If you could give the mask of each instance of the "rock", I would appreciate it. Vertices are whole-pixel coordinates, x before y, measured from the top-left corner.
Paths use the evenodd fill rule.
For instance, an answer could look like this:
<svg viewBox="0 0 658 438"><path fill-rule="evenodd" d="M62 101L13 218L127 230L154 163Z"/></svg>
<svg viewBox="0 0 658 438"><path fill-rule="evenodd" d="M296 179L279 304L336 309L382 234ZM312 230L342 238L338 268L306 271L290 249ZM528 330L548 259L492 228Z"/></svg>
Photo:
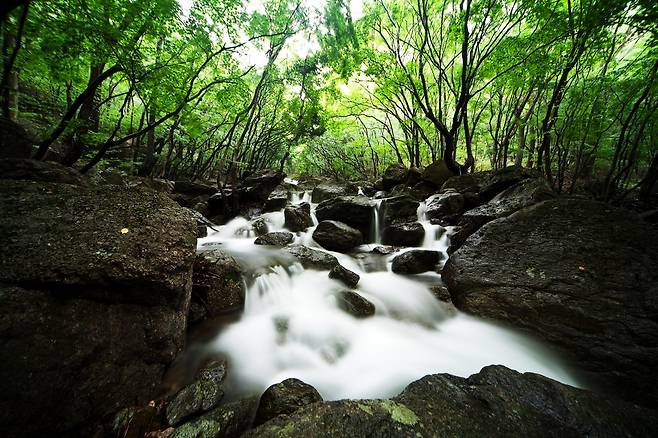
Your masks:
<svg viewBox="0 0 658 438"><path fill-rule="evenodd" d="M391 225L385 228L383 232L382 239L383 243L387 245L402 246L409 246L413 247L421 244L423 240L425 233L423 226L417 222L411 222L413 223L395 224Z"/></svg>
<svg viewBox="0 0 658 438"><path fill-rule="evenodd" d="M439 301L448 303L452 304L452 300L450 294L450 293L447 287L443 285L435 285L429 288L432 293Z"/></svg>
<svg viewBox="0 0 658 438"><path fill-rule="evenodd" d="M170 438L236 438L242 435L252 424L253 420L258 404L258 398L253 398L241 399L236 401L224 404L194 420L177 427L174 432L170 435Z"/></svg>
<svg viewBox="0 0 658 438"><path fill-rule="evenodd" d="M265 202L274 189L283 181L286 175L285 173L271 170L264 170L258 172L253 175L248 177L243 181L241 189L241 200L249 201Z"/></svg>
<svg viewBox="0 0 658 438"><path fill-rule="evenodd" d="M323 399L314 387L294 378L290 378L271 386L261 395L254 423L254 427L260 425L280 415L289 415L304 406L317 402L321 402Z"/></svg>
<svg viewBox="0 0 658 438"><path fill-rule="evenodd" d="M331 220L340 221L350 226L359 230L365 236L369 236L370 225L373 219L373 207L369 199L363 196L341 196L321 202L316 209L316 216L318 221Z"/></svg>
<svg viewBox="0 0 658 438"><path fill-rule="evenodd" d="M528 169L511 166L503 169L466 174L450 177L441 187L441 191L445 192L451 189L464 195L466 208L470 208L476 205L469 203L475 200L479 202L487 202L504 190L526 179L539 177L535 171Z"/></svg>
<svg viewBox="0 0 658 438"><path fill-rule="evenodd" d="M306 203L303 203L298 206L289 206L284 209L284 215L285 221L284 226L291 231L296 232L303 231L314 224L313 223L310 213L310 204Z"/></svg>
<svg viewBox="0 0 658 438"><path fill-rule="evenodd" d="M411 167L408 172L408 176L406 181L406 185L410 187L413 187L422 181L422 172L419 168L415 167Z"/></svg>
<svg viewBox="0 0 658 438"><path fill-rule="evenodd" d="M376 246L371 252L375 254L382 255L389 255L395 252L397 248L390 246Z"/></svg>
<svg viewBox="0 0 658 438"><path fill-rule="evenodd" d="M161 427L158 410L155 406L146 406L125 408L118 412L114 418L111 427L113 436L118 436L128 438L142 438L148 433Z"/></svg>
<svg viewBox="0 0 658 438"><path fill-rule="evenodd" d="M166 408L166 417L167 423L171 426L177 426L188 418L199 415L216 407L223 397L222 383L226 375L226 363L222 361L215 361L203 368L196 380L177 393Z"/></svg>
<svg viewBox="0 0 658 438"><path fill-rule="evenodd" d="M301 263L304 268L308 269L325 270L330 270L339 263L336 257L326 252L309 248L303 245L288 245L285 249Z"/></svg>
<svg viewBox="0 0 658 438"><path fill-rule="evenodd" d="M387 191L398 185L406 183L409 175L409 170L403 164L399 163L394 163L389 166L385 171L382 178L383 189Z"/></svg>
<svg viewBox="0 0 658 438"><path fill-rule="evenodd" d="M68 184L80 186L88 186L89 182L87 178L74 169L54 162L14 158L8 158L4 159L0 159L0 179L13 180L24 180L29 181Z"/></svg>
<svg viewBox="0 0 658 438"><path fill-rule="evenodd" d="M358 283L360 279L359 275L349 270L341 265L335 265L330 271L328 275L330 279L336 279L341 281L349 287L355 287Z"/></svg>
<svg viewBox="0 0 658 438"><path fill-rule="evenodd" d="M374 315L376 310L374 305L369 301L357 293L352 291L342 291L338 297L338 307L357 318L365 318Z"/></svg>
<svg viewBox="0 0 658 438"><path fill-rule="evenodd" d="M206 218L205 218L203 214L196 210L186 209L194 218L196 222L197 227L197 231L196 236L198 238L207 237L207 227L213 228L213 224Z"/></svg>
<svg viewBox="0 0 658 438"><path fill-rule="evenodd" d="M394 258L392 262L392 271L399 274L417 274L428 271L435 271L439 262L441 261L442 256L440 252L428 250L411 250L402 253Z"/></svg>
<svg viewBox="0 0 658 438"><path fill-rule="evenodd" d="M268 227L267 223L264 218L261 217L256 219L252 221L252 227L254 231L257 236L261 236L267 233L268 233Z"/></svg>
<svg viewBox="0 0 658 438"><path fill-rule="evenodd" d="M234 259L219 249L207 250L197 255L194 265L193 278L193 299L207 309L208 316L212 317L241 311L244 307L245 293L245 285L242 279L242 272L240 267Z"/></svg>
<svg viewBox="0 0 658 438"><path fill-rule="evenodd" d="M579 199L556 199L533 205L504 218L491 221L466 240L463 246L449 258L442 275L457 308L484 317L500 320L530 332L558 348L599 387L614 395L654 406L658 404L658 376L654 371L658 363L658 251L658 232L632 213L601 203Z"/></svg>
<svg viewBox="0 0 658 438"><path fill-rule="evenodd" d="M184 345L187 314L191 290L191 273L195 247L194 221L191 216L163 194L143 189L128 189L116 186L90 187L23 181L1 180L0 185L0 209L3 215L0 230L3 240L0 252L0 379L3 388L0 400L0 428L6 436L55 436L72 434L87 435L98 420L115 412L121 407L145 403L154 398L165 370Z"/></svg>
<svg viewBox="0 0 658 438"><path fill-rule="evenodd" d="M443 160L439 159L428 166L423 170L422 175L422 180L432 185L437 188L439 188L451 177L455 174L448 168L446 164Z"/></svg>
<svg viewBox="0 0 658 438"><path fill-rule="evenodd" d="M370 197L374 196L375 192L377 191L373 182L367 181L357 181L353 183L355 184L353 185L357 186L357 192L360 187L360 189L363 195Z"/></svg>
<svg viewBox="0 0 658 438"><path fill-rule="evenodd" d="M317 225L312 235L314 240L324 248L333 251L345 252L363 243L363 237L360 231L341 222L329 220L324 220Z"/></svg>
<svg viewBox="0 0 658 438"><path fill-rule="evenodd" d="M0 158L30 158L32 151L32 142L24 128L19 124L4 116L0 116Z"/></svg>
<svg viewBox="0 0 658 438"><path fill-rule="evenodd" d="M254 244L259 245L285 246L293 242L294 238L293 234L289 232L282 231L280 232L270 232L263 235L255 239Z"/></svg>
<svg viewBox="0 0 658 438"><path fill-rule="evenodd" d="M218 189L212 186L200 183L187 181L174 181L174 192L193 196L208 195L212 195L217 193Z"/></svg>
<svg viewBox="0 0 658 438"><path fill-rule="evenodd" d="M450 190L442 193L435 196L427 205L426 215L428 219L432 221L451 222L453 218L463 213L465 204L464 195L458 192Z"/></svg>
<svg viewBox="0 0 658 438"><path fill-rule="evenodd" d="M508 216L513 213L523 208L555 197L555 194L545 180L541 178L534 178L525 180L505 190L497 195L489 202L464 213L458 223L458 228L455 233L451 236L450 244L450 251L453 252L461 246L467 238L483 225L495 219Z"/></svg>
<svg viewBox="0 0 658 438"><path fill-rule="evenodd" d="M382 207L384 222L387 225L404 223L416 221L418 218L417 211L420 204L418 201L409 196L396 196L398 197L388 198L382 201Z"/></svg>
<svg viewBox="0 0 658 438"><path fill-rule="evenodd" d="M353 184L324 183L323 183L314 188L312 192L311 197L313 203L320 203L327 200L342 196L357 195L358 191L358 187Z"/></svg>
<svg viewBox="0 0 658 438"><path fill-rule="evenodd" d="M568 386L542 376L530 373L521 374L501 366L490 366L466 379L446 374L429 375L412 383L398 396L390 400L345 400L316 403L301 408L289 416L278 417L246 433L244 437L259 437L301 436L310 438L331 436L430 437L500 437L529 436L574 437L589 436L612 437L636 437L655 436L658 431L658 421L652 411L586 391Z"/></svg>
<svg viewBox="0 0 658 438"><path fill-rule="evenodd" d="M222 191L210 196L207 203L211 219L218 218L217 223L222 223L222 222L238 215L240 211L240 195L238 191L231 188L223 188Z"/></svg>
<svg viewBox="0 0 658 438"><path fill-rule="evenodd" d="M288 200L288 193L281 191L273 191L269 196L263 207L263 211L267 212L278 211L286 207Z"/></svg>

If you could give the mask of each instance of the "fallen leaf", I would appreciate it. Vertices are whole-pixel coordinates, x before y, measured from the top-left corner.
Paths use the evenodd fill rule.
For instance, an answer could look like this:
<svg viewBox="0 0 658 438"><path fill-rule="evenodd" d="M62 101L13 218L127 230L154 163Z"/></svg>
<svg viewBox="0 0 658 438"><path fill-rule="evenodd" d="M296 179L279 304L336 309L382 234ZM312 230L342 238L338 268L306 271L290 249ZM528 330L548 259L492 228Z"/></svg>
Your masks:
<svg viewBox="0 0 658 438"><path fill-rule="evenodd" d="M119 231L123 234L127 234L129 231L129 229L127 228L123 228Z"/></svg>

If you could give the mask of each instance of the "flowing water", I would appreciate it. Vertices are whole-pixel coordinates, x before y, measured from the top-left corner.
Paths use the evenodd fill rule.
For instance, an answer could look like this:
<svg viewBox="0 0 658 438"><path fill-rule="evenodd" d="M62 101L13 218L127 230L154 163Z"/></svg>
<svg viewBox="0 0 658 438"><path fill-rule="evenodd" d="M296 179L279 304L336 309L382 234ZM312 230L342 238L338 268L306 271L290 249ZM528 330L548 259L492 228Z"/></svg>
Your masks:
<svg viewBox="0 0 658 438"><path fill-rule="evenodd" d="M347 398L386 398L397 394L409 383L430 373L447 373L466 377L491 364L502 364L521 372L533 371L577 387L577 382L552 354L535 341L513 331L464 314L437 300L430 291L430 284L442 284L438 273L409 276L397 275L390 271L391 260L396 254L381 256L369 252L376 244L364 245L350 255L332 252L345 267L359 274L360 278L356 291L376 306L376 314L369 318L357 319L338 308L337 297L347 288L337 281L328 278L328 271L306 270L283 250L252 244L255 238L248 219L238 217L198 242L199 251L218 246L233 256L249 274L245 309L241 318L221 331L208 347L229 356L231 363L231 383L236 392L258 392L289 377L296 377L312 385L328 400ZM418 219L426 231L423 247L443 252L446 259L450 230L430 223L425 216L426 203L420 203ZM263 215L271 231L284 230L283 210ZM377 230L371 241L380 242L380 200L373 200L373 229ZM297 236L294 242L321 249L311 238L315 225ZM296 193L291 200L293 204L310 201L309 193ZM317 224L312 203L313 221Z"/></svg>

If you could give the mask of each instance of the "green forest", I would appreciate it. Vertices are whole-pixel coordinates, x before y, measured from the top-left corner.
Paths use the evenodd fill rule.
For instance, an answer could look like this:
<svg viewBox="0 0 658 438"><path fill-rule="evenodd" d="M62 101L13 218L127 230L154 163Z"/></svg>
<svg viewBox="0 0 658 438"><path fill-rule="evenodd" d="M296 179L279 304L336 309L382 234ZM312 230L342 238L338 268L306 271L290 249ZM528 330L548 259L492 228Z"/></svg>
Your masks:
<svg viewBox="0 0 658 438"><path fill-rule="evenodd" d="M658 177L658 81L658 5L650 0L449 0L324 2L272 0L252 2L198 0L179 3L174 0L57 0L29 2L7 13L2 22L3 51L2 108L4 116L21 122L35 143L34 158L55 160L86 172L111 166L141 176L228 182L268 167L294 174L316 174L351 180L375 179L392 162L420 168L442 158L454 174L517 165L540 170L559 193L584 191L600 199L620 201L632 193L647 199Z"/></svg>

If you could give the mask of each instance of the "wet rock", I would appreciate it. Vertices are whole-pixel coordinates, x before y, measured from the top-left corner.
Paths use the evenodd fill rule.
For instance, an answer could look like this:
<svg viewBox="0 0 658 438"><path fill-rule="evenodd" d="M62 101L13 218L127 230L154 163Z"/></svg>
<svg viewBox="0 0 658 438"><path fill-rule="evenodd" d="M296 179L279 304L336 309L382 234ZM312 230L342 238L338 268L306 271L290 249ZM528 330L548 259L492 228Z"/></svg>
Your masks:
<svg viewBox="0 0 658 438"><path fill-rule="evenodd" d="M196 222L196 237L198 238L207 237L207 228L213 228L213 224L201 213L198 210L187 209L194 218Z"/></svg>
<svg viewBox="0 0 658 438"><path fill-rule="evenodd" d="M283 191L278 191L278 190L271 193L268 198L264 205L263 210L264 212L278 211L286 207L288 200L288 193Z"/></svg>
<svg viewBox="0 0 658 438"><path fill-rule="evenodd" d="M86 186L90 184L87 178L74 169L54 162L15 158L7 158L5 159L0 159L0 179L13 180L19 180L68 184L80 186Z"/></svg>
<svg viewBox="0 0 658 438"><path fill-rule="evenodd" d="M222 361L214 361L203 368L194 382L187 386L177 393L166 408L166 417L167 423L171 426L176 426L188 418L199 415L216 407L223 397L222 383L226 375L226 363Z"/></svg>
<svg viewBox="0 0 658 438"><path fill-rule="evenodd" d="M212 317L240 311L244 308L245 292L245 286L243 281L241 268L233 258L219 249L213 249L198 254L194 263L193 280L193 289L192 299L204 307L208 311L208 316Z"/></svg>
<svg viewBox="0 0 658 438"><path fill-rule="evenodd" d="M260 399L254 423L255 426L261 425L271 419L281 415L289 415L304 406L324 400L314 387L294 378L290 378L269 387L262 395Z"/></svg>
<svg viewBox="0 0 658 438"><path fill-rule="evenodd" d="M399 274L417 274L429 271L436 271L438 263L441 261L442 256L440 252L428 250L410 250L399 255L394 258L392 264L392 271Z"/></svg>
<svg viewBox="0 0 658 438"><path fill-rule="evenodd" d="M409 175L409 170L403 164L399 163L394 163L389 166L385 171L382 178L383 189L387 191L398 185L406 183Z"/></svg>
<svg viewBox="0 0 658 438"><path fill-rule="evenodd" d="M342 291L338 297L338 306L346 312L357 318L365 318L374 315L376 310L374 304L373 304L359 294L353 291Z"/></svg>
<svg viewBox="0 0 658 438"><path fill-rule="evenodd" d="M184 181L174 181L174 192L192 196L211 195L215 194L218 190L217 188L212 186L196 182Z"/></svg>
<svg viewBox="0 0 658 438"><path fill-rule="evenodd" d="M215 409L195 419L176 428L174 432L170 435L170 438L236 438L242 435L252 424L258 404L258 398L252 398L242 399L221 405Z"/></svg>
<svg viewBox="0 0 658 438"><path fill-rule="evenodd" d="M262 170L246 178L243 182L241 188L241 200L250 201L265 202L274 189L281 183L282 183L286 175L285 173L271 170Z"/></svg>
<svg viewBox="0 0 658 438"><path fill-rule="evenodd" d="M389 198L382 201L382 207L384 222L387 225L404 223L416 221L418 217L417 212L419 206L419 202L410 196L396 196L398 197Z"/></svg>
<svg viewBox="0 0 658 438"><path fill-rule="evenodd" d="M32 152L32 144L33 144L24 128L19 124L6 117L0 116L0 158L13 158L26 159L30 157Z"/></svg>
<svg viewBox="0 0 658 438"><path fill-rule="evenodd" d="M395 247L391 246L376 246L371 252L380 255L389 255L393 253L397 250Z"/></svg>
<svg viewBox="0 0 658 438"><path fill-rule="evenodd" d="M290 245L285 248L285 250L297 259L305 269L327 270L331 270L334 266L338 265L338 261L335 256L323 251L309 248L303 245Z"/></svg>
<svg viewBox="0 0 658 438"><path fill-rule="evenodd" d="M363 237L360 231L341 222L330 220L324 220L317 225L312 235L314 240L324 248L333 251L345 252L363 243Z"/></svg>
<svg viewBox="0 0 658 438"><path fill-rule="evenodd" d="M350 226L359 230L364 236L368 236L373 215L373 207L371 201L367 198L363 196L342 196L330 199L319 204L316 209L316 214L318 221L331 220L340 221Z"/></svg>
<svg viewBox="0 0 658 438"><path fill-rule="evenodd" d="M447 287L443 285L435 285L430 288L430 290L432 293L439 301L448 303L452 304L452 300L450 294L450 293Z"/></svg>
<svg viewBox="0 0 658 438"><path fill-rule="evenodd" d="M398 246L412 246L410 247L418 246L422 243L425 233L423 226L417 222L411 222L413 223L395 224L391 225L385 228L382 235L382 240L384 244Z"/></svg>
<svg viewBox="0 0 658 438"><path fill-rule="evenodd" d="M422 180L432 185L436 188L440 188L449 178L453 177L454 173L447 167L446 163L442 160L438 160L424 168L422 175Z"/></svg>
<svg viewBox="0 0 658 438"><path fill-rule="evenodd" d="M614 395L654 406L658 404L658 376L653 371L658 364L658 306L655 299L658 288L658 233L633 213L601 203L578 199L556 199L533 205L504 218L489 222L467 239L463 246L449 258L442 275L457 308L484 317L500 320L530 332L558 348L599 387Z"/></svg>
<svg viewBox="0 0 658 438"><path fill-rule="evenodd" d="M462 216L459 221L457 230L451 237L451 242L450 251L453 252L462 245L467 238L483 225L495 219L505 217L521 209L545 200L554 198L555 194L545 180L541 178L534 178L525 180L505 190L497 195L489 202L466 212Z"/></svg>
<svg viewBox="0 0 658 438"><path fill-rule="evenodd" d="M270 232L263 235L255 239L254 244L259 245L285 246L293 242L295 236L289 232L281 231L279 232Z"/></svg>
<svg viewBox="0 0 658 438"><path fill-rule="evenodd" d="M352 184L326 183L322 183L314 188L311 195L312 202L316 203L320 203L327 200L343 196L357 195L358 191L358 186Z"/></svg>
<svg viewBox="0 0 658 438"><path fill-rule="evenodd" d="M252 221L252 227L254 231L257 236L261 236L267 233L268 233L268 227L267 223L264 218L258 218Z"/></svg>
<svg viewBox="0 0 658 438"><path fill-rule="evenodd" d="M463 213L465 204L464 195L455 191L450 190L437 195L427 204L427 209L426 214L428 219L432 221L443 221L450 222L457 216Z"/></svg>
<svg viewBox="0 0 658 438"><path fill-rule="evenodd" d="M285 208L284 213L285 222L284 226L288 229L294 232L303 231L314 224L313 223L310 213L310 204L306 203L303 203L298 206L290 206Z"/></svg>
<svg viewBox="0 0 658 438"><path fill-rule="evenodd" d="M422 181L422 170L416 167L411 167L409 170L406 185L410 187L414 187L414 186Z"/></svg>
<svg viewBox="0 0 658 438"><path fill-rule="evenodd" d="M587 391L571 387L539 375L530 373L521 374L501 366L490 366L466 379L446 374L429 375L411 384L398 396L390 400L346 400L317 403L305 406L289 416L278 417L246 433L245 437L301 436L310 438L331 436L460 437L479 437L548 436L573 437L588 436L633 437L655 436L658 431L658 421L652 411Z"/></svg>
<svg viewBox="0 0 658 438"><path fill-rule="evenodd" d="M360 279L359 275L349 270L341 265L337 265L332 268L328 274L329 278L339 280L349 287L355 287L358 283Z"/></svg>
<svg viewBox="0 0 658 438"><path fill-rule="evenodd" d="M445 182L441 187L441 191L445 192L451 189L464 195L466 208L470 208L476 206L471 203L475 200L481 203L489 201L499 193L512 186L526 179L539 177L535 171L528 169L511 166L503 169L465 174L452 177Z"/></svg>
<svg viewBox="0 0 658 438"><path fill-rule="evenodd" d="M142 438L148 433L161 427L158 409L154 406L148 406L124 408L113 419L111 427L113 436L118 436L128 438Z"/></svg>

